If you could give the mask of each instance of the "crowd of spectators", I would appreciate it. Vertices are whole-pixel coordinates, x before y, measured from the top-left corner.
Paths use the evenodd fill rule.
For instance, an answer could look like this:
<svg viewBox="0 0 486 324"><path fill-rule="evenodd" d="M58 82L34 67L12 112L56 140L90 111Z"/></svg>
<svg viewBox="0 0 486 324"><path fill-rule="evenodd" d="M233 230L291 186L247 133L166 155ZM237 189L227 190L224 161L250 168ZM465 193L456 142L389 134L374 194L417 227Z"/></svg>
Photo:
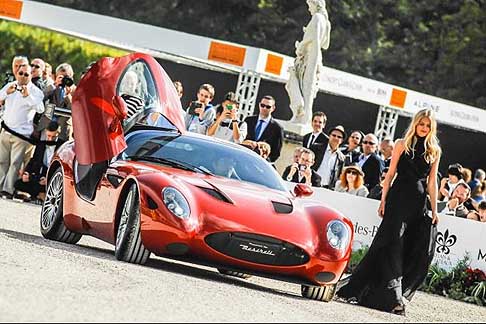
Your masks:
<svg viewBox="0 0 486 324"><path fill-rule="evenodd" d="M0 110L3 114L2 129L0 133L0 194L2 198L41 203L44 196L47 167L55 149L65 141L72 139L72 126L70 114L72 95L76 88L73 68L67 63L58 64L53 75L51 65L38 58L29 61L25 56L15 56L12 62L12 74L0 91ZM351 130L348 135L343 125L333 125L327 134L323 132L328 121L325 112L314 112L312 119L312 132L303 136L302 145L296 148L292 160L282 173L283 180L305 184L378 200L381 198L382 184L388 169L394 146L393 138L385 138L380 142L375 134L365 134L360 130ZM214 104L215 88L206 82L199 87L194 99L183 109L186 130L242 145L256 152L274 166L275 161L280 157L283 143L283 128L271 115L277 108L275 99L270 95L264 95L259 100L257 114L243 118L239 108L239 99L234 92L226 92L221 103ZM439 199L448 213L460 217L486 222L486 187L485 172L481 169L476 170L472 179L472 171L457 163L449 166L446 176L441 179L439 184ZM184 92L182 81L174 81L175 89L181 99ZM140 106L129 97L123 98L127 103L128 109ZM125 84L125 88L130 88L130 84Z"/></svg>
<svg viewBox="0 0 486 324"><path fill-rule="evenodd" d="M40 58L35 58L29 61L26 56L15 56L12 61L12 72L8 73L0 92L0 117L1 121L0 142L0 196L5 199L13 199L23 201L30 201L40 204L44 198L47 168L56 148L66 141L72 138L72 126L70 114L72 95L76 88L73 78L74 72L70 64L64 63L58 65L52 75L52 66Z"/></svg>
<svg viewBox="0 0 486 324"><path fill-rule="evenodd" d="M361 130L352 130L348 137L343 126L339 125L332 127L327 135L323 131L327 121L326 115L322 112L315 112L312 119L312 132L303 136L302 144L295 149L292 161L282 174L282 178L288 181L303 183L317 187L321 187L358 196L381 200L382 185L389 167L394 145L394 139L386 138L380 142L375 134L370 133L365 135ZM447 173L438 183L439 191L439 204L445 213L459 217L486 222L486 187L485 172L481 169L476 170L472 179L472 171L455 162L449 166ZM312 179L320 179L320 186L318 181L312 181ZM308 169L312 169L316 174L309 172Z"/></svg>

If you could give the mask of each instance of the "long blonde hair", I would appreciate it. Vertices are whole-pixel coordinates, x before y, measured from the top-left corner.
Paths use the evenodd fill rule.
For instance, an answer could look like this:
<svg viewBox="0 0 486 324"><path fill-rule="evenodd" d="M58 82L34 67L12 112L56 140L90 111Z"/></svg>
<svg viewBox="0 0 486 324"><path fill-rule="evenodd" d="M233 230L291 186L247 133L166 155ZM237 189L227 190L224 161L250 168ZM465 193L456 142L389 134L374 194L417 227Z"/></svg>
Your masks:
<svg viewBox="0 0 486 324"><path fill-rule="evenodd" d="M405 150L407 154L414 154L414 148L416 144L417 140L416 128L422 118L428 118L430 121L430 130L425 139L424 144L424 150L425 148L424 156L426 163L432 163L439 157L441 150L437 136L437 122L433 110L429 109L424 109L417 112L413 118L405 134L404 140L405 144Z"/></svg>

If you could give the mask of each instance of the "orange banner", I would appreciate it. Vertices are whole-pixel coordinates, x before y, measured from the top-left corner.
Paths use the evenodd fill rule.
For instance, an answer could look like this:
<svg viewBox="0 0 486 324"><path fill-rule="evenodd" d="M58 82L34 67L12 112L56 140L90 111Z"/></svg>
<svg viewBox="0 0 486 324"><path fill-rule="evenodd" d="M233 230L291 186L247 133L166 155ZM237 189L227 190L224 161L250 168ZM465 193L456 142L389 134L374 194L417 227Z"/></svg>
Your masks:
<svg viewBox="0 0 486 324"><path fill-rule="evenodd" d="M394 88L393 87L390 102L391 105L401 108L404 108L407 92L405 91Z"/></svg>
<svg viewBox="0 0 486 324"><path fill-rule="evenodd" d="M243 66L246 53L246 48L228 44L212 41L209 50L208 59L216 61L230 64L239 66Z"/></svg>
<svg viewBox="0 0 486 324"><path fill-rule="evenodd" d="M5 17L17 19L20 19L22 11L23 3L23 1L13 0L0 0L0 17Z"/></svg>
<svg viewBox="0 0 486 324"><path fill-rule="evenodd" d="M283 63L283 57L272 54L268 54L265 68L265 72L272 73L278 75L280 75Z"/></svg>

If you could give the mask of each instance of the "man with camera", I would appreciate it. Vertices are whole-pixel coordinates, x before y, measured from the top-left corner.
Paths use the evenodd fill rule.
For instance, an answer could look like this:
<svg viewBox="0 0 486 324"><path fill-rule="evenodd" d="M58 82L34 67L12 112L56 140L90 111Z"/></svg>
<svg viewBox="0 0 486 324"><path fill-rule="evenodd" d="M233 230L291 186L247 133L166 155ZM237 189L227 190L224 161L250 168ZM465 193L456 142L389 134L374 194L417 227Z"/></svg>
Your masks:
<svg viewBox="0 0 486 324"><path fill-rule="evenodd" d="M301 153L299 159L298 163L294 163L286 167L283 173L282 178L288 181L298 183L304 183L310 186L319 187L321 186L321 177L311 168L314 163L315 157L314 152L307 148L303 148Z"/></svg>
<svg viewBox="0 0 486 324"><path fill-rule="evenodd" d="M197 101L192 101L186 111L185 122L186 129L189 131L205 135L207 134L208 129L214 121L216 114L215 110L210 102L214 97L215 91L213 86L209 84L202 84L197 93Z"/></svg>
<svg viewBox="0 0 486 324"><path fill-rule="evenodd" d="M71 113L72 95L76 88L73 78L74 72L71 65L67 63L61 63L56 69L56 78L53 85L46 90L46 95L44 100L46 108L46 112L41 118L37 129L37 137L40 133L52 120L57 121L60 127L60 132L59 136L60 140L65 141L69 140L72 136L72 124Z"/></svg>
<svg viewBox="0 0 486 324"><path fill-rule="evenodd" d="M222 103L216 107L216 120L208 129L207 135L239 144L243 142L247 134L247 126L245 122L240 122L238 118L238 109L239 103L234 92L227 92Z"/></svg>
<svg viewBox="0 0 486 324"><path fill-rule="evenodd" d="M33 120L36 113L42 113L44 109L42 102L44 93L31 82L31 69L30 65L22 65L16 75L16 81L11 82L4 86L0 91L0 100L5 100L5 108L2 125L0 133L0 190L3 198L12 198L16 179L27 151L32 148L31 140L31 136L33 132Z"/></svg>
<svg viewBox="0 0 486 324"><path fill-rule="evenodd" d="M58 140L59 126L57 122L52 121L43 132L45 136L41 141L36 142L36 146L32 157L29 161L24 169L19 172L20 178L15 182L14 186L17 191L28 193L31 197L27 197L17 192L12 198L24 201L35 201L39 202L43 200L45 196L46 176L49 165L55 151L63 142Z"/></svg>

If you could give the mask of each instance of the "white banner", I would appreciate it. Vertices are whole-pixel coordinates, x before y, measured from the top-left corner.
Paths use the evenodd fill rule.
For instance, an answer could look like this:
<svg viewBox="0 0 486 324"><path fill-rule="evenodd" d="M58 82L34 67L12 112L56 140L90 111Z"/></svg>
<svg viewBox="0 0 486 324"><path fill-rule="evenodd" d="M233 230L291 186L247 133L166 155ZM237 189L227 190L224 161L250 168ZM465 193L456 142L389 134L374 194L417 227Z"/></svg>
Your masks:
<svg viewBox="0 0 486 324"><path fill-rule="evenodd" d="M438 226L438 234L433 262L438 264L442 269L449 270L453 267L468 254L471 262L471 268L478 268L486 272L486 223L461 218L447 215L443 213L439 215L440 219ZM377 213L380 201L367 198L360 197L345 193L337 192L322 188L317 188L313 187L314 193L309 199L315 200L324 203L340 212L354 223L354 233L353 250L370 245L379 227L381 220ZM295 183L287 182L288 188L293 190Z"/></svg>

